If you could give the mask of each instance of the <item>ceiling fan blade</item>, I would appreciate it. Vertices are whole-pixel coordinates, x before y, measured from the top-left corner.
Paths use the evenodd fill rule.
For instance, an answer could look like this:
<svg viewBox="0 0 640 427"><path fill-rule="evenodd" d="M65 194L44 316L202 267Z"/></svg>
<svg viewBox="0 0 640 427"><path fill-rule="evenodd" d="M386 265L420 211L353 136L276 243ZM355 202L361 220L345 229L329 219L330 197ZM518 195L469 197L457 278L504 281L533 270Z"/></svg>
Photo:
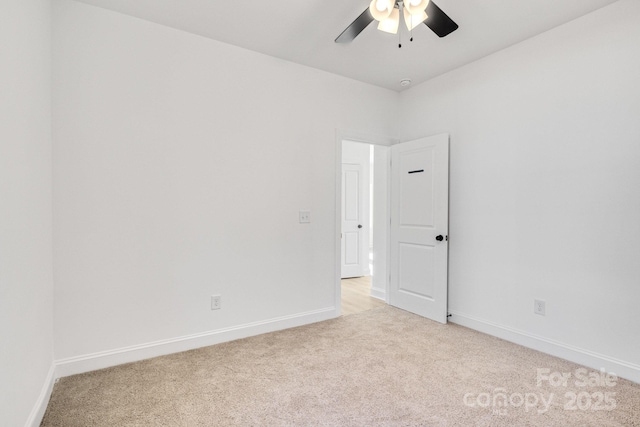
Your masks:
<svg viewBox="0 0 640 427"><path fill-rule="evenodd" d="M458 25L441 9L432 1L430 1L426 10L428 17L425 23L433 32L441 38L446 36L458 29Z"/></svg>
<svg viewBox="0 0 640 427"><path fill-rule="evenodd" d="M368 7L364 12L349 25L335 40L336 43L348 43L354 40L374 19Z"/></svg>

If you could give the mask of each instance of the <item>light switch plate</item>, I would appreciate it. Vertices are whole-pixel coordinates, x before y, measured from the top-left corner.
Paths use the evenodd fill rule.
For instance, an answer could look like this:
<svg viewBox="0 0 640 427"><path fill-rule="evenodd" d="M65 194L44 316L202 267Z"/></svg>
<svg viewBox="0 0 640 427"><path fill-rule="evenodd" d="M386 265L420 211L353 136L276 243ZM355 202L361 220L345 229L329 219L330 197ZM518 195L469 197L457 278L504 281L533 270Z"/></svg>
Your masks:
<svg viewBox="0 0 640 427"><path fill-rule="evenodd" d="M299 211L299 222L302 223L309 223L311 222L310 215L310 211Z"/></svg>

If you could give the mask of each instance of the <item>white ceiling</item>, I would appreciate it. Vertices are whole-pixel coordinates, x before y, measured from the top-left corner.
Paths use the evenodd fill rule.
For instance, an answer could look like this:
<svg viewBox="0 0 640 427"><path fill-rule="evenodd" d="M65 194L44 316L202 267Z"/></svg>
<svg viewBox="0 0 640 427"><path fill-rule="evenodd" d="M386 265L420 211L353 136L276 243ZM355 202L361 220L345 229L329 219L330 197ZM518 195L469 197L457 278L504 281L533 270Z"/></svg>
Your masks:
<svg viewBox="0 0 640 427"><path fill-rule="evenodd" d="M461 28L442 40L422 24L414 31L414 41L409 43L406 31L403 35L403 47L398 49L398 37L378 31L373 22L350 44L335 44L334 39L369 5L369 0L291 0L287 1L159 0L78 0L80 1L269 55L398 91L402 89L399 83L401 79L410 78L414 85L548 30L616 1L612 0L434 0Z"/></svg>

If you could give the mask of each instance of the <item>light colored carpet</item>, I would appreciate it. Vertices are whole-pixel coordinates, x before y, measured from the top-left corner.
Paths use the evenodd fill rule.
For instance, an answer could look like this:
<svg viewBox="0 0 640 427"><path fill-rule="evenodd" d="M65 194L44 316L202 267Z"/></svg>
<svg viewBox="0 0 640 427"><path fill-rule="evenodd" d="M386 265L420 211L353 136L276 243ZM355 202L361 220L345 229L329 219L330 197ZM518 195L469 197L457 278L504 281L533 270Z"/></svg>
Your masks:
<svg viewBox="0 0 640 427"><path fill-rule="evenodd" d="M42 426L295 426L640 426L640 385L620 379L610 386L575 386L581 375L580 366L455 325L441 325L392 307L383 307L329 321L60 379L55 386ZM567 383L554 386L544 379L538 387L537 368L547 369L552 379L559 379L561 374L572 374ZM502 391L508 397L505 405L499 397ZM571 392L578 397L574 406Z"/></svg>

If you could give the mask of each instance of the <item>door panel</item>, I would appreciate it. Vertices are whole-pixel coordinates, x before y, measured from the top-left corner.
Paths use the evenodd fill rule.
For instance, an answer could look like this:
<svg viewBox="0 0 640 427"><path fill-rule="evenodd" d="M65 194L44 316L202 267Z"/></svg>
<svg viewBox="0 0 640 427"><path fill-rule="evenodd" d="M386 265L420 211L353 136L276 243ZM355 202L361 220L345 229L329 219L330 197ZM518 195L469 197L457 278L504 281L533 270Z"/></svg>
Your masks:
<svg viewBox="0 0 640 427"><path fill-rule="evenodd" d="M433 147L426 147L426 149L401 152L399 156L399 169L405 171L405 173L400 174L401 183L399 188L401 192L399 196L400 206L400 223L402 226L433 227L434 221L433 199L426 197L412 197L416 194L433 194L433 176L430 170L433 170Z"/></svg>
<svg viewBox="0 0 640 427"><path fill-rule="evenodd" d="M434 288L434 258L433 247L404 243L399 243L399 292L402 294L408 294L409 297L416 296L426 298L433 300Z"/></svg>
<svg viewBox="0 0 640 427"><path fill-rule="evenodd" d="M345 242L345 258L344 263L345 267L349 267L358 266L360 259L359 240L358 232L343 232L343 238Z"/></svg>
<svg viewBox="0 0 640 427"><path fill-rule="evenodd" d="M360 200L359 190L360 170L352 167L358 165L345 165L344 175L345 189L344 187L345 197L345 221L358 221L360 218L360 213L359 198Z"/></svg>
<svg viewBox="0 0 640 427"><path fill-rule="evenodd" d="M448 211L448 135L444 134L391 146L392 159L391 170L391 251L389 303L395 306L446 324L447 314ZM435 239L441 235L442 241Z"/></svg>

